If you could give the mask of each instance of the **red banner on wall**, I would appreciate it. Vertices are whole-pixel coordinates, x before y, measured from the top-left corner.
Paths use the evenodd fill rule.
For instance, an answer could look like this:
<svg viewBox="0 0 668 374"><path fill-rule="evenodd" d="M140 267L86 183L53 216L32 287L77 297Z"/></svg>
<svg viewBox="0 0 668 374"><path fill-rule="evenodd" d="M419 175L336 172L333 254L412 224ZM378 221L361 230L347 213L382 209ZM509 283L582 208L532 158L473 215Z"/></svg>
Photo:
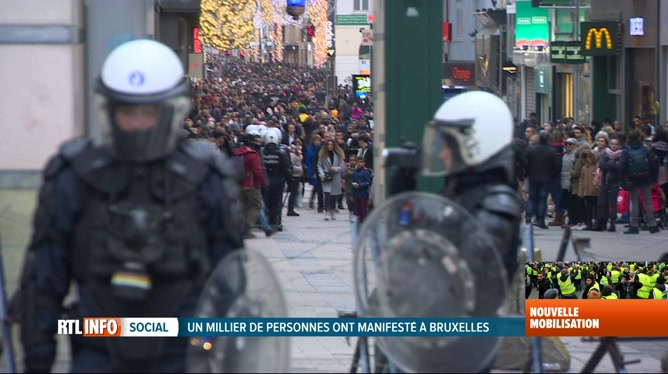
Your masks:
<svg viewBox="0 0 668 374"><path fill-rule="evenodd" d="M451 40L451 24L448 22L443 22L442 28L443 26L443 32L442 36L443 42L450 42Z"/></svg>

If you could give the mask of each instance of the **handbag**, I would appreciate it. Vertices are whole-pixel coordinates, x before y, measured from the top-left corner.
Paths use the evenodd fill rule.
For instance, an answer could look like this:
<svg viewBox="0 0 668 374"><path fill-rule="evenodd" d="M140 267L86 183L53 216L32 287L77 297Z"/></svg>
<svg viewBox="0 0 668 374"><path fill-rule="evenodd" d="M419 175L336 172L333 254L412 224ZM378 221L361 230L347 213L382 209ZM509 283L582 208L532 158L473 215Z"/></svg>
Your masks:
<svg viewBox="0 0 668 374"><path fill-rule="evenodd" d="M324 182L329 182L333 181L333 180L335 173L334 171L328 171L326 172L325 173L325 178Z"/></svg>
<svg viewBox="0 0 668 374"><path fill-rule="evenodd" d="M599 168L597 168L593 174L594 174L593 181L593 185L599 187L602 185L602 179L603 173L601 169Z"/></svg>

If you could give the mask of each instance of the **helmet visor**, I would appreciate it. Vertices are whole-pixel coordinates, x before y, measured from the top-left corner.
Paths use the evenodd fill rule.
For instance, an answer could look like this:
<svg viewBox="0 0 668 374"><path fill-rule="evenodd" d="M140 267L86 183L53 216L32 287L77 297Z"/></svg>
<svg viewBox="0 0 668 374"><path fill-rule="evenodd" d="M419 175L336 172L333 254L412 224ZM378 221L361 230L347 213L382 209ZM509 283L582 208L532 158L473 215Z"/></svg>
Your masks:
<svg viewBox="0 0 668 374"><path fill-rule="evenodd" d="M155 160L163 156L175 148L179 127L190 105L188 98L182 96L169 99L160 103L150 104L121 102L110 100L98 94L98 99L100 107L101 121L105 129L114 154L120 159L139 162Z"/></svg>
<svg viewBox="0 0 668 374"><path fill-rule="evenodd" d="M422 174L426 176L443 176L452 174L460 171L466 168L466 164L461 152L461 146L464 142L465 136L463 132L467 130L471 122L465 121L466 122L448 123L429 123L425 128L423 139L423 147Z"/></svg>

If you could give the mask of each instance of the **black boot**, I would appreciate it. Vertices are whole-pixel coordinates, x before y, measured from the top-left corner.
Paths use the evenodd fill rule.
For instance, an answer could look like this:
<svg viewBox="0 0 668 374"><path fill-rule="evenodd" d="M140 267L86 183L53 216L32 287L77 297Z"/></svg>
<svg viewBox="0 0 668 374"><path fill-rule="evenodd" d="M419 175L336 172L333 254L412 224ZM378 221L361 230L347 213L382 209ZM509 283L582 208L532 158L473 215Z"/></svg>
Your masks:
<svg viewBox="0 0 668 374"><path fill-rule="evenodd" d="M615 232L616 230L615 221L613 220L611 220L609 226L607 230L609 232Z"/></svg>
<svg viewBox="0 0 668 374"><path fill-rule="evenodd" d="M639 234L639 228L637 227L629 227L629 229L625 231L624 230L624 234Z"/></svg>
<svg viewBox="0 0 668 374"><path fill-rule="evenodd" d="M603 224L600 220L599 223L598 221L594 227L593 227L592 231L600 232L604 231L605 228L604 223Z"/></svg>

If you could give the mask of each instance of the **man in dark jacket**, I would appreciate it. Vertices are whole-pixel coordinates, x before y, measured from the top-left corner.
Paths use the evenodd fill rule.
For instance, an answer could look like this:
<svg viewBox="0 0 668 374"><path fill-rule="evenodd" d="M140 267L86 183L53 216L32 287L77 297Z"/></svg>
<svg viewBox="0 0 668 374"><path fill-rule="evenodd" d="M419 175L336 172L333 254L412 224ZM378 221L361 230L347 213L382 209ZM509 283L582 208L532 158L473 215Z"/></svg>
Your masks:
<svg viewBox="0 0 668 374"><path fill-rule="evenodd" d="M537 276L537 282L539 294L539 299L543 299L546 291L550 289L551 289L551 283L549 279L547 278L543 272L539 272Z"/></svg>
<svg viewBox="0 0 668 374"><path fill-rule="evenodd" d="M534 224L542 229L547 229L548 227L545 223L545 216L547 208L547 185L559 177L561 172L561 160L554 148L548 144L550 133L544 130L539 133L540 139L540 143L529 148L528 152L526 174L529 181L529 198L531 202L526 217L526 223L530 223L532 216L536 216Z"/></svg>
<svg viewBox="0 0 668 374"><path fill-rule="evenodd" d="M626 234L639 234L638 214L640 206L639 199L640 193L642 192L645 204L645 221L649 227L650 234L659 232L654 216L654 212L651 195L651 186L653 182L657 180L658 171L656 167L655 159L651 152L642 144L640 132L636 129L632 129L628 134L629 143L623 150L619 164L619 171L620 179L625 187L629 191L630 203L630 212L631 220L629 229L623 232Z"/></svg>

